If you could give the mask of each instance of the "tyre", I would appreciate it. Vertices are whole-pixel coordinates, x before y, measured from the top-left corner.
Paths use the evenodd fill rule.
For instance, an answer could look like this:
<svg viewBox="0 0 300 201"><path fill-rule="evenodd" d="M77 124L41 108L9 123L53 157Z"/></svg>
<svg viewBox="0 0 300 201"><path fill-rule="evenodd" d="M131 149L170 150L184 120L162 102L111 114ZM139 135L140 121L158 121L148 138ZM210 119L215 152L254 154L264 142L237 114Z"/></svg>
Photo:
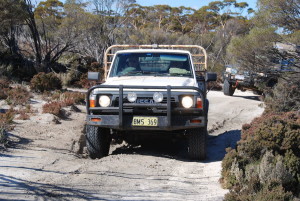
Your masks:
<svg viewBox="0 0 300 201"><path fill-rule="evenodd" d="M87 125L86 128L86 144L87 148L90 158L94 159L97 158L101 158L108 155L110 146L111 138L110 134L110 130L106 128L102 128L95 126Z"/></svg>
<svg viewBox="0 0 300 201"><path fill-rule="evenodd" d="M228 80L225 80L224 83L224 88L223 89L224 95L231 96L234 94L235 88L234 89Z"/></svg>
<svg viewBox="0 0 300 201"><path fill-rule="evenodd" d="M263 93L263 92L258 90L254 90L253 93L255 95L262 95Z"/></svg>
<svg viewBox="0 0 300 201"><path fill-rule="evenodd" d="M207 130L206 127L204 128L200 128L192 129L188 130L188 151L189 157L190 159L199 160L204 160L206 157Z"/></svg>
<svg viewBox="0 0 300 201"><path fill-rule="evenodd" d="M271 78L266 82L266 86L270 88L273 88L278 82L279 81L275 78Z"/></svg>

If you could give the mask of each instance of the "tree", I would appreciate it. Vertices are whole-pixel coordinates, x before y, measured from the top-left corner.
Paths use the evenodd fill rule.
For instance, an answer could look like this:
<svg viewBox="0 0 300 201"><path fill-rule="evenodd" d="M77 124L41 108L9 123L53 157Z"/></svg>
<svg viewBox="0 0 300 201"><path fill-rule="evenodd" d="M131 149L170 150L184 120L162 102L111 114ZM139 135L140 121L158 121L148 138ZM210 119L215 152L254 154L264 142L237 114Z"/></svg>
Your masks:
<svg viewBox="0 0 300 201"><path fill-rule="evenodd" d="M248 35L234 37L231 41L227 49L227 56L231 63L231 64L235 64L245 70L257 72L261 72L266 71L274 65L272 61L278 56L278 52L275 48L274 44L280 40L280 36L276 33L274 28L258 28L256 27L251 30Z"/></svg>
<svg viewBox="0 0 300 201"><path fill-rule="evenodd" d="M264 21L264 23L269 25L273 25L279 28L283 28L285 31L290 32L294 32L300 29L300 1L298 0L259 0L258 3L258 12L257 17L258 17L260 21Z"/></svg>
<svg viewBox="0 0 300 201"><path fill-rule="evenodd" d="M27 17L25 21L27 26L29 27L29 35L25 33L25 36L29 42L34 53L35 63L35 68L37 72L48 72L60 70L55 68L58 60L62 55L65 52L73 48L73 44L72 39L68 38L68 40L63 40L59 36L60 31L59 26L61 19L63 15L61 9L62 11L63 4L56 0L48 0L44 2L41 2L36 13L34 7L31 2L31 0L23 0L26 5L26 9Z"/></svg>
<svg viewBox="0 0 300 201"><path fill-rule="evenodd" d="M242 16L243 11L248 7L248 4L244 2L238 3L234 0L225 0L221 1L216 1L210 2L208 6L205 6L196 11L192 17L194 24L194 32L198 32L200 36L200 41L204 37L210 36L209 38L211 39L206 47L209 53L210 65L213 70L221 71L224 65L228 64L226 58L226 51L225 51L233 36L245 33L249 31L249 25L246 18Z"/></svg>
<svg viewBox="0 0 300 201"><path fill-rule="evenodd" d="M4 46L4 47L8 49L11 55L15 55L16 56L21 57L20 53L20 49L18 45L18 39L17 32L21 30L22 30L22 26L26 17L25 6L26 8L26 6L22 0L0 0L0 11L1 9L0 16L0 40Z"/></svg>

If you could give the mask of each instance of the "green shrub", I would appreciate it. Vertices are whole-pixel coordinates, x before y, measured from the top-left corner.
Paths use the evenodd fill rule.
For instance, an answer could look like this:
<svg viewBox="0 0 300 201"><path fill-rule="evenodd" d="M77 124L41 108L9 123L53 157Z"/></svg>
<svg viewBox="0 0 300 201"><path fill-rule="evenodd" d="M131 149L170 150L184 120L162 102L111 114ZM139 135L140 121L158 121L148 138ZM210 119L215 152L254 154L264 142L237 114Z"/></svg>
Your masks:
<svg viewBox="0 0 300 201"><path fill-rule="evenodd" d="M31 79L30 84L30 88L35 91L37 92L41 92L53 90L60 89L62 88L62 84L60 79L53 73L50 73L46 74L42 72L40 72Z"/></svg>
<svg viewBox="0 0 300 201"><path fill-rule="evenodd" d="M71 86L79 80L79 77L81 73L80 73L74 69L72 69L66 72L67 73L62 73L58 74L58 76L61 81L62 82L63 86Z"/></svg>
<svg viewBox="0 0 300 201"><path fill-rule="evenodd" d="M239 141L236 149L228 149L227 153L222 162L222 178L223 186L230 189L230 193L227 195L225 200L291 200L293 196L299 196L300 192L300 116L298 112L288 112L290 113L265 114L261 117L255 119L249 124L243 125L241 140ZM265 192L269 196L264 196Z"/></svg>
<svg viewBox="0 0 300 201"><path fill-rule="evenodd" d="M281 79L278 80L278 84L273 88L275 89L269 89L266 93L267 95L265 99L266 105L266 111L269 112L280 112L299 111L300 109L300 78L299 73L295 73L297 74L283 74Z"/></svg>

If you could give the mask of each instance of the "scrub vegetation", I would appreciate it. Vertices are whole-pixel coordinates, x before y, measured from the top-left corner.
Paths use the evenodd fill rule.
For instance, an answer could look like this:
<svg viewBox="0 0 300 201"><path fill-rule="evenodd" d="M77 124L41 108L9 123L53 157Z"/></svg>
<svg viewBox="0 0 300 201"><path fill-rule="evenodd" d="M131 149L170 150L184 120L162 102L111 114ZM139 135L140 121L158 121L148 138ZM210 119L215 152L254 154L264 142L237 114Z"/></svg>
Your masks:
<svg viewBox="0 0 300 201"><path fill-rule="evenodd" d="M253 19L255 27L250 30L249 34L237 37L230 43L227 50L233 55L233 59L243 66L247 67L251 66L258 71L262 71L272 64L279 56L284 56L295 59L294 67L297 71L281 73L278 79L278 83L273 88L264 88L264 98L266 106L264 114L260 117L255 119L249 124L243 125L241 139L234 149L229 148L225 157L222 162L222 183L225 188L229 188L230 192L225 196L225 200L257 200L261 201L274 200L293 200L300 197L300 112L299 104L300 98L299 53L281 52L273 48L272 41L284 40L299 45L299 40L293 37L299 34L299 17L296 13L292 12L299 5L299 1L261 0L258 3L259 9ZM281 35L275 30L282 29L286 34ZM253 56L250 57L244 57L246 51Z"/></svg>
<svg viewBox="0 0 300 201"><path fill-rule="evenodd" d="M258 0L258 7L255 12L247 3L230 0L213 1L199 9L184 7L172 7L167 5L141 6L133 0L107 0L81 1L69 0L62 2L58 0L45 0L36 5L30 0L0 0L0 101L4 101L11 108L0 111L0 144L6 146L8 141L7 132L12 129L14 117L27 120L33 111L28 105L33 92L41 93L47 103L43 106L43 112L61 116L63 107L84 103L84 94L66 91L61 89L69 86L89 88L92 84L86 80L88 71L101 71L103 76L103 60L104 50L113 44L195 44L203 46L208 52L209 70L222 74L225 65L234 64L247 71L266 72L273 70L281 61L291 59L295 71L282 73L278 77L278 84L271 88L267 87L263 88L266 107L264 115L249 124L243 125L242 138L234 149L229 149L223 161L222 180L223 186L230 189L224 200L292 200L296 197L300 198L300 124L299 120L300 92L299 59L300 29L299 8L300 4L298 0ZM288 44L295 49L283 50L277 47L277 43ZM30 90L21 84L23 82L30 82Z"/></svg>

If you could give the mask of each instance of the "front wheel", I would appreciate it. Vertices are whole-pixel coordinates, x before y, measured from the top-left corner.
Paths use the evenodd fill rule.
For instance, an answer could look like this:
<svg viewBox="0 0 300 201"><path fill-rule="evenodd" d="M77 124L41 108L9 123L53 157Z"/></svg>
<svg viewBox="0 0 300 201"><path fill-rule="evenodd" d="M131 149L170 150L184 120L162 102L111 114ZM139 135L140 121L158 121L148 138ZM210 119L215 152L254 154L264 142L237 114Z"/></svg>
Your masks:
<svg viewBox="0 0 300 201"><path fill-rule="evenodd" d="M111 138L110 134L110 130L106 128L102 128L95 126L87 125L86 128L86 144L89 155L92 159L99 158L101 158L108 155L110 146Z"/></svg>
<svg viewBox="0 0 300 201"><path fill-rule="evenodd" d="M207 135L207 131L206 127L204 128L199 128L191 129L187 131L188 137L188 150L189 158L191 159L200 160L204 160L206 157L206 151Z"/></svg>
<svg viewBox="0 0 300 201"><path fill-rule="evenodd" d="M231 83L226 79L225 78L224 85L224 90L223 88L224 95L230 96L234 96L233 95L235 91L235 88L233 88Z"/></svg>

